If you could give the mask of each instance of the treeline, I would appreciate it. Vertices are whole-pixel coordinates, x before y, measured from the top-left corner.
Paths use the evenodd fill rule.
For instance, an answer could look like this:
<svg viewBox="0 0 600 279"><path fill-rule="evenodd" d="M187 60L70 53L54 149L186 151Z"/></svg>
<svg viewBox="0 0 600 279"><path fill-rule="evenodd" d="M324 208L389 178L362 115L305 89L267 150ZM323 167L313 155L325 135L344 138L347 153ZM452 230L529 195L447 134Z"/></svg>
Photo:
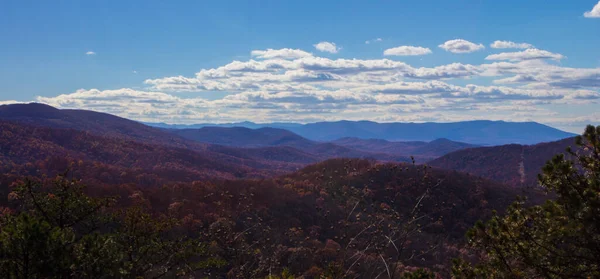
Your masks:
<svg viewBox="0 0 600 279"><path fill-rule="evenodd" d="M80 161L65 162L71 171L52 178L39 177L26 179L8 174L10 185L2 184L3 201L0 235L0 274L6 278L172 278L177 277L200 278L412 278L454 277L459 278L594 278L599 276L600 216L600 127L589 126L570 157L558 156L546 165L540 183L557 198L535 207L520 200L508 207L520 190L460 173L411 164L382 164L366 160L336 159L313 165L291 174L274 179L168 182L150 187L141 187L137 183L111 184L88 178L88 173L79 171ZM465 243L464 234L478 220L489 220L470 229ZM537 199L542 194L533 189L529 194Z"/></svg>

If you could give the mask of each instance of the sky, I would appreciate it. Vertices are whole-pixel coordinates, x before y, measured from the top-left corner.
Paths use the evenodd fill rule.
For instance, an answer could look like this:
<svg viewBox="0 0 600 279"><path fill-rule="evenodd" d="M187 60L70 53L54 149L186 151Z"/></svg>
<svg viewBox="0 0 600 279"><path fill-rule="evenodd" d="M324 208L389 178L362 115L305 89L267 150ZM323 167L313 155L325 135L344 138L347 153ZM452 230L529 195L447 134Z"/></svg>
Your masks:
<svg viewBox="0 0 600 279"><path fill-rule="evenodd" d="M1 0L0 5L0 103L41 102L60 108L86 109L105 112L140 121L187 124L247 121L260 122L306 122L348 120L369 120L381 122L449 122L480 119L515 121L534 121L577 133L587 124L600 124L600 5L597 0L506 0L502 1L480 0L367 1L361 0L327 1L227 1L112 1L59 1Z"/></svg>

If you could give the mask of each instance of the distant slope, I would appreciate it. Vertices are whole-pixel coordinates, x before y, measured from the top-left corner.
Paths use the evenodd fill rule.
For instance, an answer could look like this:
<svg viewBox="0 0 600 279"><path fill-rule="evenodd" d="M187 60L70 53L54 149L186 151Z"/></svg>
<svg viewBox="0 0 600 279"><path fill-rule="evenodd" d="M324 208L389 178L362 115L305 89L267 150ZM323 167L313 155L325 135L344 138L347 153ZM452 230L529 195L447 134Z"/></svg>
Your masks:
<svg viewBox="0 0 600 279"><path fill-rule="evenodd" d="M315 159L315 161L333 158L370 158L379 160L408 162L410 154L403 154L400 152L389 153L382 150L370 150L366 149L360 150L338 144L326 142L318 142L309 140L287 130L275 128L265 128L253 129L242 127L205 127L198 129L170 129L168 131L184 138L204 143L223 145L234 147L250 148L261 147L290 147L298 150Z"/></svg>
<svg viewBox="0 0 600 279"><path fill-rule="evenodd" d="M390 141L429 141L444 138L454 141L480 145L496 145L516 143L521 144L533 144L558 140L574 136L576 134L569 133L535 122L510 122L481 120L450 123L379 123L368 121L352 121L320 122L302 125L290 123L259 124L248 122L225 124L198 124L193 127L216 126L230 127L235 126L254 128L269 127L286 129L310 140L329 141L347 137L354 137L364 139L382 139ZM164 127L170 127L165 124L152 124Z"/></svg>
<svg viewBox="0 0 600 279"><path fill-rule="evenodd" d="M451 152L467 148L477 147L475 145L443 139L439 139L429 142L418 141L400 142L394 142L377 139L341 138L332 142L334 143L343 146L360 150L370 150L373 152L379 152L389 154L401 154L405 156L413 156L421 161L425 161L436 158Z"/></svg>
<svg viewBox="0 0 600 279"><path fill-rule="evenodd" d="M244 127L233 127L229 128L221 127L204 127L199 129L180 129L170 130L170 132L177 135L188 139L206 143L243 147L289 146L299 148L306 148L315 145L316 143L286 130L274 128L266 128L252 129Z"/></svg>
<svg viewBox="0 0 600 279"><path fill-rule="evenodd" d="M66 128L89 132L97 135L109 137L118 137L133 140L137 140L149 143L163 144L171 146L186 147L190 147L191 144L198 148L197 144L154 127L150 127L135 121L104 113L82 110L61 110L47 105L35 103L29 104L22 104L0 105L0 120L4 120L15 121L23 123L54 128Z"/></svg>
<svg viewBox="0 0 600 279"><path fill-rule="evenodd" d="M243 148L216 146L187 139L163 129L148 126L135 121L108 114L83 110L62 110L42 104L33 103L29 104L0 105L0 121L7 121L40 127L45 127L55 129L71 129L110 139L115 139L138 142L145 144L159 145L165 148L175 148L188 149L192 152L196 152L209 158L219 158L220 162L247 167L249 172L255 171L261 174L280 174L286 171L294 170L307 164L316 162L323 159L296 149L282 146L272 146L257 148Z"/></svg>
<svg viewBox="0 0 600 279"><path fill-rule="evenodd" d="M459 150L470 148L477 147L477 145L454 141L442 138L428 142L427 145L419 147L415 150L416 154L428 155L430 156L437 157Z"/></svg>
<svg viewBox="0 0 600 279"><path fill-rule="evenodd" d="M537 175L541 170L545 163L555 155L561 153L565 153L567 146L574 146L574 138L569 138L558 141L532 145L519 145L515 144L489 147L472 148L458 151L451 153L429 162L428 164L435 167L460 171L480 176L499 182L515 186L526 185L526 186L537 185Z"/></svg>
<svg viewBox="0 0 600 279"><path fill-rule="evenodd" d="M127 183L136 183L142 186L158 185L166 181L191 181L212 178L236 178L260 175L256 162L246 165L242 159L213 152L198 152L188 149L149 144L128 140L99 136L77 130L34 126L11 122L0 121L0 168L3 174L39 175L45 173L51 175L70 169L106 184Z"/></svg>
<svg viewBox="0 0 600 279"><path fill-rule="evenodd" d="M154 127L169 129L199 129L205 127L243 127L252 129L256 129L268 127L274 128L287 129L301 126L304 124L294 123L287 123L283 122L263 124L255 123L248 121L240 122L217 124L206 123L192 124L172 124L160 123L144 122L143 124Z"/></svg>
<svg viewBox="0 0 600 279"><path fill-rule="evenodd" d="M353 122L349 121L341 121L337 122L324 122L309 124L290 130L310 139L321 140L331 140L344 137L375 138L396 141L430 141L441 138L445 138L449 140L481 145L492 145L512 143L527 144L558 140L574 135L538 123L528 122L478 121L473 121L450 123L378 123L366 121Z"/></svg>
<svg viewBox="0 0 600 279"><path fill-rule="evenodd" d="M295 170L305 165L332 158L369 158L387 161L408 161L409 157L360 151L328 143L313 142L286 130L271 128L264 128L257 130L253 130L245 128L213 128L209 127L198 130L171 130L151 127L138 122L104 113L82 110L63 110L42 104L32 103L0 106L0 121L5 121L55 129L71 129L110 139L133 141L170 148L188 149L208 158L217 159L218 162L231 164L233 168L237 166L243 166L248 173L256 172L260 176L280 174L287 171Z"/></svg>

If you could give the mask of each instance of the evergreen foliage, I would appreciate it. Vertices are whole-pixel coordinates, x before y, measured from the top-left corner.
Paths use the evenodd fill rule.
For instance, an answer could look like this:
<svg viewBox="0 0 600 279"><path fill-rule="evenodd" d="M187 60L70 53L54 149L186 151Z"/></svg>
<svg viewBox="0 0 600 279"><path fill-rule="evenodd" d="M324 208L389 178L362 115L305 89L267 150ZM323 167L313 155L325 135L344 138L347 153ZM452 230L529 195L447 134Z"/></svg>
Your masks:
<svg viewBox="0 0 600 279"><path fill-rule="evenodd" d="M178 233L176 219L165 216L151 216L139 205L121 210L110 210L116 200L112 198L92 198L83 193L84 188L78 181L59 176L50 186L43 186L28 180L17 187L9 195L13 202L18 203L16 212L3 214L0 225L0 275L4 278L134 278L138 277L151 278L185 276L198 269L221 265L221 261L207 256L206 248L198 240Z"/></svg>
<svg viewBox="0 0 600 279"><path fill-rule="evenodd" d="M524 200L520 199L510 206L503 216L496 215L485 223L479 222L467 234L468 242L478 257L474 265L463 259L454 260L453 274L457 278L600 278L600 127L587 126L583 135L576 138L577 150L567 149L568 156L558 155L546 164L539 178L540 184L557 197L537 206L525 206Z"/></svg>

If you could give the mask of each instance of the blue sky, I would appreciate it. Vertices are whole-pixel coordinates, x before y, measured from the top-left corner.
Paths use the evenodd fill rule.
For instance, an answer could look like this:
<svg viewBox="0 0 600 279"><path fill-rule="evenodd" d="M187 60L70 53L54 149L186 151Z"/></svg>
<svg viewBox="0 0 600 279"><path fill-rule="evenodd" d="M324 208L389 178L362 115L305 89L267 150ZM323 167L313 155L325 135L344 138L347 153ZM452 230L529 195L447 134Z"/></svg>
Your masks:
<svg viewBox="0 0 600 279"><path fill-rule="evenodd" d="M578 132L584 123L597 121L600 95L600 5L596 0L460 1L81 1L50 1L4 0L0 5L0 102L44 102L58 107L100 110L139 120L175 123L250 121L264 122L277 121L309 122L322 120L365 119L380 121L456 121L470 119L498 119L512 121L536 121ZM498 43L496 49L490 45L496 41L514 42L519 44Z"/></svg>

